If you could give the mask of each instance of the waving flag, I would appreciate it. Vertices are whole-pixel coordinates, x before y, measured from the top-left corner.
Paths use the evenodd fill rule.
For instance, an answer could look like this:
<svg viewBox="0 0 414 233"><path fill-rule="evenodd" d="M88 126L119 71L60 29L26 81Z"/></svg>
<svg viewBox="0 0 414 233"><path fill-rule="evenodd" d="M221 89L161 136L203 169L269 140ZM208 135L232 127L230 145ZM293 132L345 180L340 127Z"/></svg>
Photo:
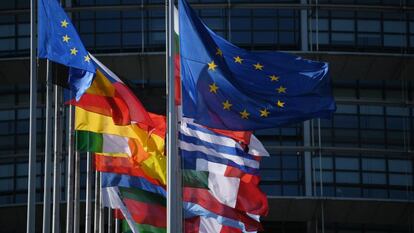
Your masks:
<svg viewBox="0 0 414 233"><path fill-rule="evenodd" d="M89 54L85 48L77 32L70 19L59 4L57 0L39 0L38 7L38 57L48 59L66 66L70 67L69 86L76 94L76 99L79 100L82 95L91 84L96 67L92 62Z"/></svg>
<svg viewBox="0 0 414 233"><path fill-rule="evenodd" d="M260 223L249 216L249 214L262 215L266 215L268 211L268 204L266 196L260 189L258 185L260 179L258 176L259 163L261 156L268 156L268 153L260 142L252 134L249 145L244 148L238 142L231 138L218 133L193 122L191 119L183 118L181 124L179 135L179 143L180 153L183 163L183 200L185 203L185 208L188 212L193 214L186 217L199 216L213 218L217 221L221 221L220 225L228 226L232 228L237 228L243 230L254 231L260 229Z"/></svg>
<svg viewBox="0 0 414 233"><path fill-rule="evenodd" d="M264 128L272 128L303 121L315 117L331 117L336 108L331 92L331 87L327 63L312 61L288 54L279 52L250 52L233 45L210 30L197 16L185 0L179 0L179 17L182 87L183 115L187 117L194 118L197 123L214 128L234 130L252 130Z"/></svg>

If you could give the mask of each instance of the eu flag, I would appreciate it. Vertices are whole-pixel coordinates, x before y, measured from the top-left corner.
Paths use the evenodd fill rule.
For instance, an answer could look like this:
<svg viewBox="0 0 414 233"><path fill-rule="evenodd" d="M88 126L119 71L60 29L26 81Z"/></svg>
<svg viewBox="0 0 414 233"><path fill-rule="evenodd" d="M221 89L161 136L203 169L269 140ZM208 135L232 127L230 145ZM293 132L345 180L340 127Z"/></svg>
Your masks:
<svg viewBox="0 0 414 233"><path fill-rule="evenodd" d="M69 84L76 93L76 98L79 99L82 94L91 84L96 68L82 42L76 31L76 30L68 16L59 4L57 0L39 0L38 7L38 57L42 58L46 58L52 61L62 64L71 68L71 72Z"/></svg>
<svg viewBox="0 0 414 233"><path fill-rule="evenodd" d="M187 117L194 118L197 123L214 128L237 130L251 130L276 127L303 121L314 117L330 118L336 108L335 102L331 92L331 86L327 63L307 60L290 54L279 52L250 52L233 45L210 30L197 16L185 0L179 0L179 23L182 87L183 115Z"/></svg>

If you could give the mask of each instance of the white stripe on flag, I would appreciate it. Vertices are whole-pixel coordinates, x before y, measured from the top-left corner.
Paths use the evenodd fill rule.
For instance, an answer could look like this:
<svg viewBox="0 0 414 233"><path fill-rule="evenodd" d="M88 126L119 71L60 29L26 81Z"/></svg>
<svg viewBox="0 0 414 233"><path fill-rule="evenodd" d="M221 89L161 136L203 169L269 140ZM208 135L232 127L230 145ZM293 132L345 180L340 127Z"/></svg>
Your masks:
<svg viewBox="0 0 414 233"><path fill-rule="evenodd" d="M213 173L209 173L208 181L208 185L210 193L221 203L230 207L235 208L236 206L240 180L239 178L229 177L224 176L222 175L218 175Z"/></svg>
<svg viewBox="0 0 414 233"><path fill-rule="evenodd" d="M262 143L252 134L250 139L250 143L248 147L249 147L249 151L248 153L255 156L259 156L266 157L270 156L268 152L264 147Z"/></svg>
<svg viewBox="0 0 414 233"><path fill-rule="evenodd" d="M115 135L107 134L103 134L103 152L106 153L123 153L127 154L131 156L131 151L128 142L128 138Z"/></svg>
<svg viewBox="0 0 414 233"><path fill-rule="evenodd" d="M118 187L107 187L101 188L102 202L102 206L108 207L114 209L119 209L122 213L129 225L133 233L139 233L139 231L136 227L135 221L133 219L129 211L121 199Z"/></svg>
<svg viewBox="0 0 414 233"><path fill-rule="evenodd" d="M97 59L92 55L89 53L90 58L92 58L92 60L96 63L98 67L108 74L111 78L116 80L117 82L124 83L119 77L104 65Z"/></svg>
<svg viewBox="0 0 414 233"><path fill-rule="evenodd" d="M200 215L199 233L220 233L222 226L218 221L213 218L208 218L201 216Z"/></svg>
<svg viewBox="0 0 414 233"><path fill-rule="evenodd" d="M220 153L210 148L203 146L196 145L182 141L180 141L180 148L187 151L192 152L198 151L216 157L221 158L228 159L239 165L243 166L247 166L256 169L258 169L260 165L258 161L247 159L236 155L232 155L223 153Z"/></svg>
<svg viewBox="0 0 414 233"><path fill-rule="evenodd" d="M207 160L198 158L197 160L196 158L196 169L194 170L201 171L206 171L217 174L224 175L225 175L227 169L227 165L222 164L218 163L211 162Z"/></svg>
<svg viewBox="0 0 414 233"><path fill-rule="evenodd" d="M239 143L238 143L234 140L228 137L210 134L196 130L190 129L187 125L187 124L191 124L197 126L197 127L201 127L203 126L193 123L188 123L188 118L183 118L183 122L181 126L180 132L184 134L184 135L191 136L195 137L207 142L215 144L224 146L237 148L243 150L240 145Z"/></svg>

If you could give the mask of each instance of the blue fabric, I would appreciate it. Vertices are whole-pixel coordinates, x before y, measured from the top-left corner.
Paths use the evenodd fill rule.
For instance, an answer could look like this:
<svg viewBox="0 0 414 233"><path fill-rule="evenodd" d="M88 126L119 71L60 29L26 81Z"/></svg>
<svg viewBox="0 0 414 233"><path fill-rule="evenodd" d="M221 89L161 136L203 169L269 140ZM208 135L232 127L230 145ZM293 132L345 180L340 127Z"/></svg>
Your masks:
<svg viewBox="0 0 414 233"><path fill-rule="evenodd" d="M138 188L143 190L161 195L166 198L166 190L162 187L153 184L143 178L137 177L121 174L102 172L102 176L101 187L107 187L118 186L130 188Z"/></svg>
<svg viewBox="0 0 414 233"><path fill-rule="evenodd" d="M38 58L45 58L69 67L81 70L77 72L71 72L71 79L69 84L71 87L75 87L76 96L77 100L89 86L96 68L76 31L76 30L67 14L64 11L59 4L57 0L39 0L38 7Z"/></svg>
<svg viewBox="0 0 414 233"><path fill-rule="evenodd" d="M196 166L196 159L203 159L208 161L225 165L237 168L246 173L254 175L259 175L259 170L251 167L240 165L229 159L221 158L204 153L200 151L188 151L180 149L179 148L179 152L181 156L183 163L184 168L189 169L191 169Z"/></svg>
<svg viewBox="0 0 414 233"><path fill-rule="evenodd" d="M244 232L246 232L244 223L241 222L234 219L229 218L216 214L197 204L189 202L183 202L184 216L184 218L191 218L197 216L202 216L206 218L213 218L218 222L223 225L241 229Z"/></svg>
<svg viewBox="0 0 414 233"><path fill-rule="evenodd" d="M250 52L235 46L222 38L209 29L197 16L185 0L179 0L180 47L182 86L183 116L194 118L197 123L215 128L235 130L251 130L276 127L299 122L316 117L327 118L331 117L336 107L331 91L331 86L327 63L307 60L290 54L279 52ZM229 110L223 109L223 103L228 100L232 105ZM249 114L247 119L242 118L240 113L245 111ZM209 69L208 63L212 64L213 60L216 67ZM210 89L213 84L218 87L215 92ZM260 110L269 113L262 117ZM237 57L243 59L236 62ZM278 101L284 106L278 106Z"/></svg>
<svg viewBox="0 0 414 233"><path fill-rule="evenodd" d="M203 146L207 148L211 149L217 152L217 153L221 153L238 156L242 158L250 159L251 160L255 160L255 157L249 154L238 148L221 145L208 142L195 137L185 135L181 133L179 133L179 139L186 142L199 146Z"/></svg>

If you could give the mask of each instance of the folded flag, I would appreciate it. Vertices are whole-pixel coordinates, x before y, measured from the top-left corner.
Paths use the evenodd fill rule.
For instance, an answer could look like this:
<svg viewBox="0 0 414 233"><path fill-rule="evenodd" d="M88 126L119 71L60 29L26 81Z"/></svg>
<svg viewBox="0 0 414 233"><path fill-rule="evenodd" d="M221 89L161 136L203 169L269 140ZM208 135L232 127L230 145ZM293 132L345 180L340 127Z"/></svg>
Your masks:
<svg viewBox="0 0 414 233"><path fill-rule="evenodd" d="M135 226L135 222L130 212L125 205L122 200L118 187L104 187L106 188L101 188L102 206L114 209L116 209L120 210L125 219L126 223L127 221L130 226L133 226L129 229L134 233L139 233L141 232L137 230Z"/></svg>
<svg viewBox="0 0 414 233"><path fill-rule="evenodd" d="M185 220L185 233L243 233L241 229L223 225L218 221L214 218L209 218L201 216L197 216L197 217L190 218Z"/></svg>
<svg viewBox="0 0 414 233"><path fill-rule="evenodd" d="M121 154L103 154L95 153L94 159L95 161L95 168L97 171L104 172L121 174L143 178L155 185L164 186L161 182L148 175L145 171L146 169L141 166L135 164L127 155Z"/></svg>
<svg viewBox="0 0 414 233"><path fill-rule="evenodd" d="M230 43L209 29L198 17L185 0L179 0L179 12L180 46L182 86L182 98L183 116L194 118L197 123L213 128L233 130L251 130L277 127L302 121L316 117L331 117L336 108L331 91L331 86L327 63L311 61L292 55L280 52L249 52Z"/></svg>
<svg viewBox="0 0 414 233"><path fill-rule="evenodd" d="M91 83L95 72L95 66L91 60L91 57L85 48L77 32L70 19L59 4L57 0L39 0L38 7L38 57L42 58L46 58L50 60L64 65L70 67L69 85L76 96L76 99L79 99Z"/></svg>
<svg viewBox="0 0 414 233"><path fill-rule="evenodd" d="M143 124L155 129L158 125L152 120L155 118L148 113L141 102L119 77L104 65L97 59L91 55L91 61L96 67L96 73L93 82L82 97L76 101L72 99L72 95L70 92L66 94L66 99L69 99L69 103L77 106L89 111L112 117L115 124L118 125L126 125L131 124L131 122Z"/></svg>
<svg viewBox="0 0 414 233"><path fill-rule="evenodd" d="M257 184L253 182L248 182L236 177L228 177L204 171L188 170L182 170L183 178L184 191L187 187L197 188L204 192L207 191L221 203L228 206L239 210L258 215L267 215L268 211L268 204L266 194L262 192Z"/></svg>
<svg viewBox="0 0 414 233"><path fill-rule="evenodd" d="M186 210L196 216L201 216L214 218L223 225L244 230L254 231L260 228L260 223L256 220L250 217L247 213L258 215L266 215L268 211L268 204L266 196L260 189L258 185L260 179L258 176L259 163L261 156L268 156L269 154L255 136L251 134L250 144L243 148L238 142L231 138L220 134L193 122L190 118L182 118L179 136L179 150L182 158L183 174L183 200L186 204Z"/></svg>
<svg viewBox="0 0 414 233"><path fill-rule="evenodd" d="M95 144L102 140L102 145L98 148L93 148L101 150L100 152L115 152L114 149L119 150L118 153L130 153L134 161L150 176L158 180L163 184L166 184L166 158L164 154L164 137L157 134L157 130L147 132L147 129L143 129L139 124L133 124L124 126L116 125L113 122L111 117L87 111L76 106L75 113L75 129L79 131L87 131L95 133L94 137L100 137ZM103 151L105 147L107 151ZM91 141L95 140L87 139Z"/></svg>

